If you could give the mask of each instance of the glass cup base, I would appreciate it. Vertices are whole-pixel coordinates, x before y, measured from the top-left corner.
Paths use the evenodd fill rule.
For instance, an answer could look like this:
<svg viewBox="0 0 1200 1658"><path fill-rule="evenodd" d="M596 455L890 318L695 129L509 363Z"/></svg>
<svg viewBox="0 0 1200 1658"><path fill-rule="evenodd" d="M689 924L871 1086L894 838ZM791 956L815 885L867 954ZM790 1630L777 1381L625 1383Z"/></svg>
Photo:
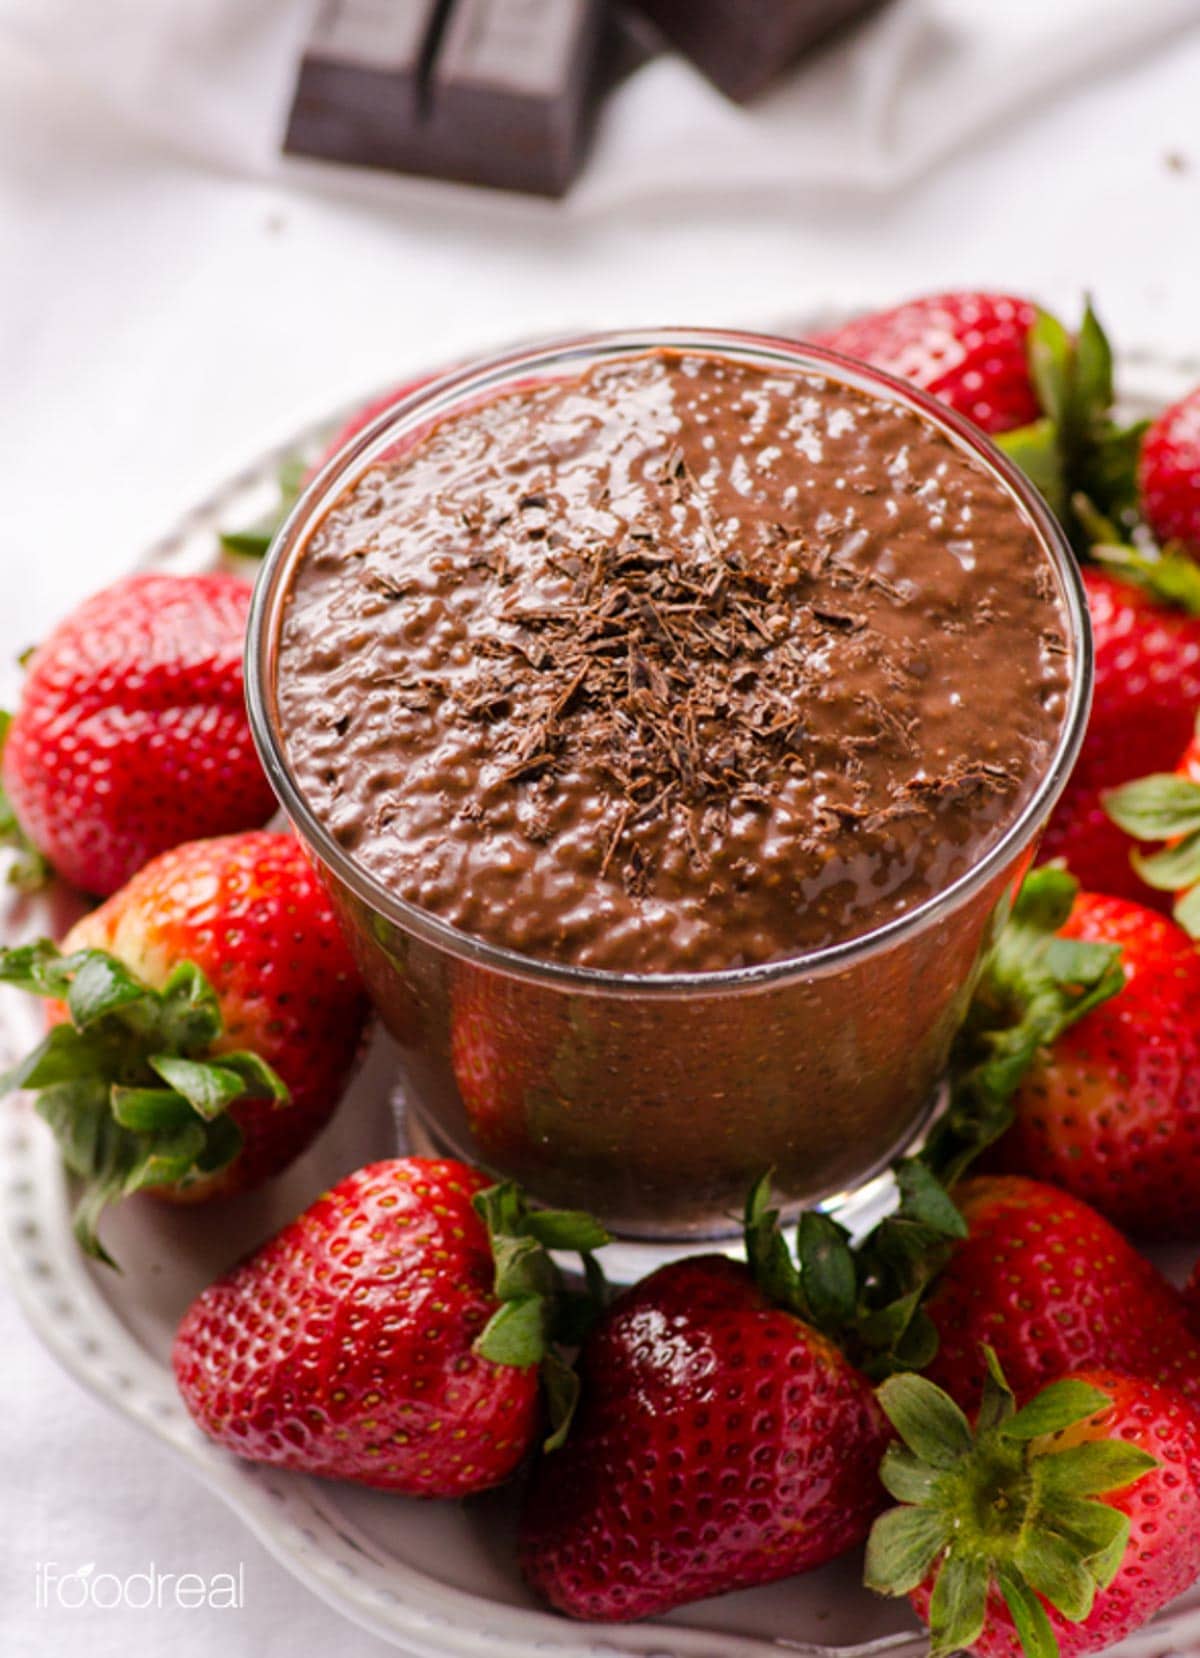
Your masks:
<svg viewBox="0 0 1200 1658"><path fill-rule="evenodd" d="M950 1093L945 1077L936 1086L926 1108L906 1141L894 1148L881 1168L867 1175L860 1184L824 1198L811 1205L800 1203L782 1209L783 1224L792 1224L806 1207L815 1207L844 1226L857 1241L897 1206L898 1194L892 1167L897 1160L918 1153L932 1126L945 1111ZM602 1264L610 1283L626 1287L671 1262L703 1253L720 1253L737 1260L745 1260L740 1216L730 1214L726 1227L718 1226L678 1237L646 1237L615 1232L612 1243L603 1250ZM454 1158L471 1163L472 1156L435 1131L411 1103L402 1084L397 1084L391 1097L399 1155ZM577 1262L564 1259L562 1265L570 1271Z"/></svg>

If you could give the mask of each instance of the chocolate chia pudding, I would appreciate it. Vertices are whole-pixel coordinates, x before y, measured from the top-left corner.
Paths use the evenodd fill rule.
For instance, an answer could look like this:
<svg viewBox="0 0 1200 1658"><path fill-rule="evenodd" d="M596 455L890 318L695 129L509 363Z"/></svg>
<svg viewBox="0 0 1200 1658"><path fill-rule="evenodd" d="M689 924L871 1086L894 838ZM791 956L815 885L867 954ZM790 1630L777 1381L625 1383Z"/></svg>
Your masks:
<svg viewBox="0 0 1200 1658"><path fill-rule="evenodd" d="M520 1180L536 1199L592 1209L626 1237L674 1240L729 1235L750 1181L773 1167L778 1200L792 1206L851 1192L913 1141L927 1117L977 970L1080 744L1091 673L1085 601L1069 548L1033 490L968 427L925 398L809 348L733 334L667 331L522 352L423 391L336 461L274 546L255 595L248 674L251 716L264 760L296 827L320 864L379 1011L399 1047L404 1095L421 1140Z"/></svg>
<svg viewBox="0 0 1200 1658"><path fill-rule="evenodd" d="M280 636L277 693L289 764L310 808L348 854L392 893L487 942L558 963L636 973L698 973L776 961L867 933L942 891L974 864L1026 802L1059 743L1073 669L1062 594L1042 538L982 460L915 410L819 374L663 349L480 401L435 425L403 453L375 465L322 518L293 577Z"/></svg>

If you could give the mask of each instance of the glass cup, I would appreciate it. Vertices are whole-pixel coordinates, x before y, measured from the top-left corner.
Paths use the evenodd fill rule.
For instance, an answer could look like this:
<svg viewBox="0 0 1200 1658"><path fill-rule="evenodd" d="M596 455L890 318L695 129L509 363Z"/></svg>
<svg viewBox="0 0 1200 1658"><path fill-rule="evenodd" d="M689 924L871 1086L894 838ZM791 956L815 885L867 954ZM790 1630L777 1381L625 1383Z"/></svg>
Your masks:
<svg viewBox="0 0 1200 1658"><path fill-rule="evenodd" d="M917 390L815 347L745 333L667 329L583 338L507 354L422 387L352 438L309 486L273 542L258 583L249 628L247 683L252 726L265 767L300 838L321 870L382 1020L399 1046L404 1094L425 1144L519 1180L536 1200L590 1209L622 1236L664 1243L730 1235L751 1180L773 1168L778 1199L790 1209L834 1200L860 1189L919 1137L928 1120L981 958L998 929L1079 750L1089 705L1092 665L1087 606L1077 567L1060 529L1030 484L971 426ZM533 959L470 936L395 896L342 849L313 813L289 767L276 690L280 629L292 573L323 513L381 456L401 453L435 422L496 396L659 348L722 355L754 365L819 373L919 412L986 467L1042 542L1061 594L1074 670L1066 712L1055 750L1020 811L969 870L931 899L860 937L764 965L696 974L640 974L596 970Z"/></svg>

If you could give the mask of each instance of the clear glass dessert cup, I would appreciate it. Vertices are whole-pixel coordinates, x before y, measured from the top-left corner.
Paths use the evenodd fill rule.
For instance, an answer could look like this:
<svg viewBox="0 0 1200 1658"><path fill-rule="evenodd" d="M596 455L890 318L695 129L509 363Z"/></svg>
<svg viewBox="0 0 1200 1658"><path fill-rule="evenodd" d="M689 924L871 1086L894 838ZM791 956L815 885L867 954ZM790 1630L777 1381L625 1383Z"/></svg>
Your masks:
<svg viewBox="0 0 1200 1658"><path fill-rule="evenodd" d="M506 354L427 385L372 422L321 470L282 526L259 578L249 627L247 685L252 724L263 762L296 831L320 866L383 1022L399 1046L408 1108L424 1143L519 1180L537 1200L590 1209L624 1237L669 1243L731 1235L750 1181L772 1168L779 1199L793 1209L859 1192L924 1131L983 952L993 939L1079 750L1090 700L1092 661L1086 602L1075 561L1056 523L1032 487L974 428L913 388L814 347L743 332L664 329L588 337ZM311 809L289 765L276 691L281 622L293 570L324 513L371 464L414 443L432 423L496 396L658 348L730 356L750 364L819 373L914 410L971 453L998 480L1040 540L1059 587L1074 669L1065 717L1052 756L1019 810L968 870L933 898L861 936L765 965L693 974L638 974L588 969L527 957L468 935L394 895L342 848Z"/></svg>

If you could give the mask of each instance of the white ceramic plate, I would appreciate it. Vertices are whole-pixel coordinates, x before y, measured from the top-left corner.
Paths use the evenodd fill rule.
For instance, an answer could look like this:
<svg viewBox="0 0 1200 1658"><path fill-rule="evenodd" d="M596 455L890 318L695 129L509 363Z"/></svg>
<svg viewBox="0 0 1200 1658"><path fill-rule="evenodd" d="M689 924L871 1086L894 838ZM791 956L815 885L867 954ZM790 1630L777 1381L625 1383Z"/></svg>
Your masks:
<svg viewBox="0 0 1200 1658"><path fill-rule="evenodd" d="M422 1503L241 1463L200 1436L179 1402L168 1363L174 1327L187 1304L205 1284L346 1172L402 1147L402 1117L392 1098L392 1067L387 1041L377 1037L335 1120L299 1164L265 1190L210 1209L172 1209L146 1197L128 1202L106 1220L106 1237L125 1270L120 1276L83 1260L69 1230L72 1195L49 1134L21 1095L0 1104L0 1257L33 1329L65 1368L96 1395L167 1445L236 1512L291 1573L351 1620L419 1658L780 1658L785 1652L824 1658L918 1658L926 1646L906 1606L881 1602L860 1589L857 1557L789 1582L704 1603L650 1624L582 1626L540 1610L525 1591L513 1564L513 1493L496 1493L462 1503ZM284 453L318 448L326 422L280 444L197 509L143 561L174 569L202 569L214 563L217 527L239 527L272 502L276 467ZM1200 1585L1119 1650L1129 1658L1180 1658L1200 1651ZM1142 353L1122 360L1130 406L1156 408L1200 379L1200 363L1169 362ZM72 918L72 899L53 891L36 899L0 898L0 931L9 939L62 931ZM30 998L0 990L0 1071L39 1038L39 1011Z"/></svg>

